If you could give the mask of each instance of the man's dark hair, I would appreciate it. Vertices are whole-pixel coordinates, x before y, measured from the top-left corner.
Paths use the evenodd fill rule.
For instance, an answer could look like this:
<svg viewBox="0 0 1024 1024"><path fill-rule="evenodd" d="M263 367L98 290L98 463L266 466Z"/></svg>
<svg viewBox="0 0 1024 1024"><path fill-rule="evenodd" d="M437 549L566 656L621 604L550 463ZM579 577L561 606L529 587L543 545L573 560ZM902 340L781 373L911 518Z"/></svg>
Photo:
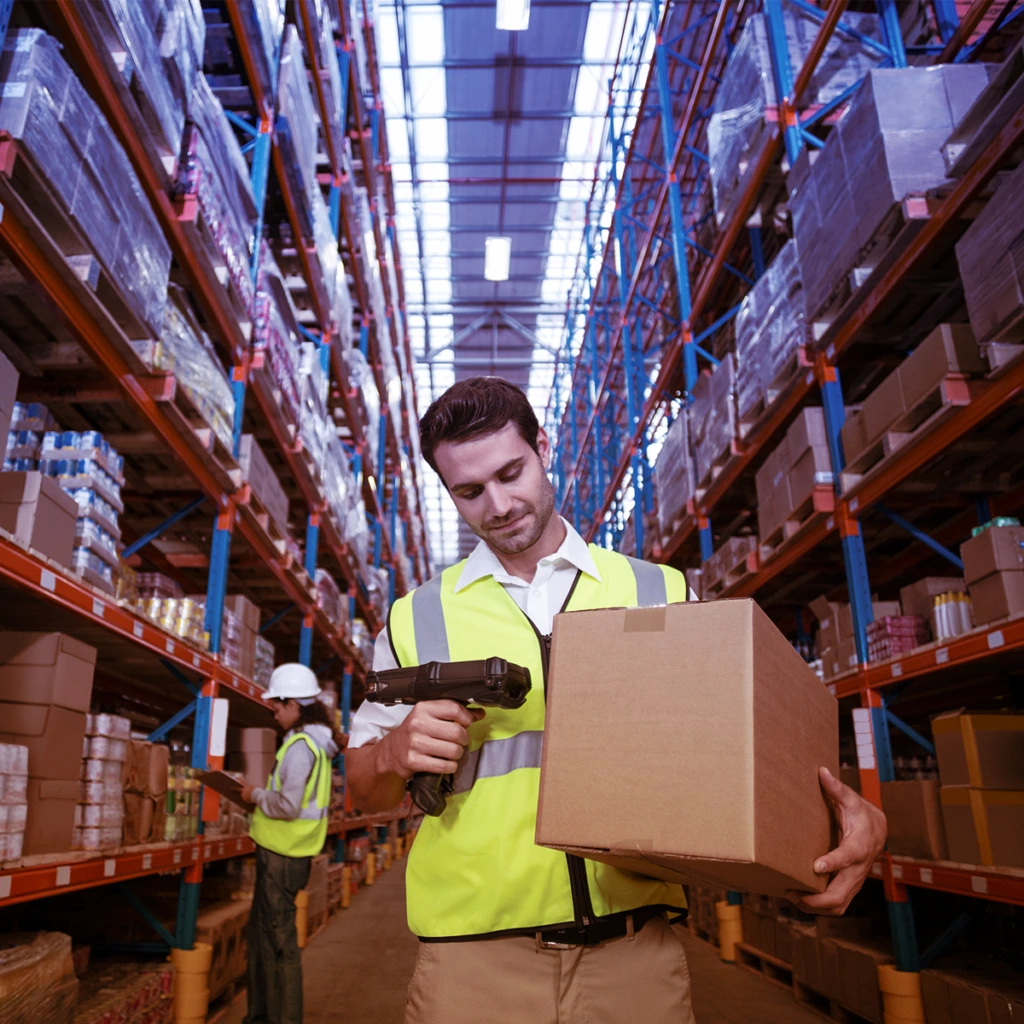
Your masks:
<svg viewBox="0 0 1024 1024"><path fill-rule="evenodd" d="M442 442L461 442L499 431L511 422L515 424L522 438L539 454L537 439L540 424L523 390L496 376L481 376L467 379L456 383L432 403L420 421L420 437L423 456L436 473L435 450Z"/></svg>

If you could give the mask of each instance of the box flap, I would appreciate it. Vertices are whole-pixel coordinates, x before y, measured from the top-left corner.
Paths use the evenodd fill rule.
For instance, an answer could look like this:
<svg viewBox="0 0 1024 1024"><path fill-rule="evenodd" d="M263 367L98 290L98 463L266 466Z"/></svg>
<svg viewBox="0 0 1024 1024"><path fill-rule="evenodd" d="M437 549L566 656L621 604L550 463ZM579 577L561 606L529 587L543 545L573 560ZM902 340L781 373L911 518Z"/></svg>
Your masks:
<svg viewBox="0 0 1024 1024"><path fill-rule="evenodd" d="M0 663L12 665L51 665L55 663L59 654L66 654L95 665L97 653L95 648L67 634L55 632L48 633L36 632L5 632L0 632Z"/></svg>

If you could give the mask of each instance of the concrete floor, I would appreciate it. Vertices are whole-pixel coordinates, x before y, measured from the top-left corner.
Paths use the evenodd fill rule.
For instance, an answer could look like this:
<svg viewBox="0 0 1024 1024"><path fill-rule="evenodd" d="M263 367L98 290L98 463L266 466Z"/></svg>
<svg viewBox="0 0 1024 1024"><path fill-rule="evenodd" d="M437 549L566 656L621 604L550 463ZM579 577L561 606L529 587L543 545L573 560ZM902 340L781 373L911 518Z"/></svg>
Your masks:
<svg viewBox="0 0 1024 1024"><path fill-rule="evenodd" d="M374 887L358 891L349 909L336 915L304 952L305 1024L403 1024L406 988L413 969L418 943L407 930L404 903L404 860L379 877ZM694 1007L697 1024L812 1024L822 1018L796 1004L790 994L751 973L720 962L716 951L705 943L687 936L686 942L694 993ZM217 1019L217 1024L243 1024L244 997Z"/></svg>

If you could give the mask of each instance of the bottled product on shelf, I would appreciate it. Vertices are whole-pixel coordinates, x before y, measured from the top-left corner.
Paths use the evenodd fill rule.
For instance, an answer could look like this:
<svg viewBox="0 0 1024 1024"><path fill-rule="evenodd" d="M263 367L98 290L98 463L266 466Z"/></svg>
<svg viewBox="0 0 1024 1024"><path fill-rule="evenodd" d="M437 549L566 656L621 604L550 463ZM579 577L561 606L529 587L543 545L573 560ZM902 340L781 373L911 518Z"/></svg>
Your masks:
<svg viewBox="0 0 1024 1024"><path fill-rule="evenodd" d="M51 191L54 200L87 241L123 304L152 332L160 331L171 260L171 251L128 159L104 116L62 58L58 42L39 29L21 29L9 37L0 60L0 79L5 85L0 103L0 127L16 138Z"/></svg>
<svg viewBox="0 0 1024 1024"><path fill-rule="evenodd" d="M164 840L170 842L181 842L194 839L197 833L200 796L202 788L195 769L182 765L173 765L168 768L166 799L166 810Z"/></svg>
<svg viewBox="0 0 1024 1024"><path fill-rule="evenodd" d="M82 975L74 1024L110 1024L115 1021L139 1022L143 1024L162 1024L172 1018L174 991L174 968L170 963L105 962L93 965Z"/></svg>
<svg viewBox="0 0 1024 1024"><path fill-rule="evenodd" d="M106 714L89 714L87 718L82 754L80 799L75 810L71 849L106 850L121 847L124 814L123 787L124 764L127 758L130 739L130 722L127 718Z"/></svg>

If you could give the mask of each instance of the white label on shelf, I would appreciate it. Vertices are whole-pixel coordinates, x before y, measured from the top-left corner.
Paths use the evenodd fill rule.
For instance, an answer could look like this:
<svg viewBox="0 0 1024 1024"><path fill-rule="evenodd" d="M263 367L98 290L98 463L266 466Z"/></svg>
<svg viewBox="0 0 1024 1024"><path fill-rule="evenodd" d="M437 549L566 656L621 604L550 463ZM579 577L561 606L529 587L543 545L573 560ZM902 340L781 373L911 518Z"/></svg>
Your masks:
<svg viewBox="0 0 1024 1024"><path fill-rule="evenodd" d="M0 876L0 900L9 897L11 890L11 876L6 875L4 876Z"/></svg>
<svg viewBox="0 0 1024 1024"><path fill-rule="evenodd" d="M56 577L54 573L47 569L42 569L40 575L40 584L42 588L55 593L56 583Z"/></svg>
<svg viewBox="0 0 1024 1024"><path fill-rule="evenodd" d="M855 497L850 500L849 505L849 511L852 513L856 511L859 507L859 498Z"/></svg>
<svg viewBox="0 0 1024 1024"><path fill-rule="evenodd" d="M1000 629L989 634L988 639L988 646L990 650L1004 645L1005 639L1002 631Z"/></svg>
<svg viewBox="0 0 1024 1024"><path fill-rule="evenodd" d="M133 624L133 633L136 638L142 638L144 633L144 628L142 622L134 621Z"/></svg>
<svg viewBox="0 0 1024 1024"><path fill-rule="evenodd" d="M936 664L946 664L949 660L949 652L948 648L944 647L936 650L935 655Z"/></svg>
<svg viewBox="0 0 1024 1024"><path fill-rule="evenodd" d="M12 83L8 82L3 85L2 94L3 98L20 98L25 96L27 83L23 82L17 83Z"/></svg>
<svg viewBox="0 0 1024 1024"><path fill-rule="evenodd" d="M903 879L903 869L902 865L894 864L892 866L892 874L894 879Z"/></svg>
<svg viewBox="0 0 1024 1024"><path fill-rule="evenodd" d="M934 878L932 869L921 867L919 871L921 883L930 885L934 883Z"/></svg>
<svg viewBox="0 0 1024 1024"><path fill-rule="evenodd" d="M210 859L213 855L213 850L212 846L206 846L204 849L206 859Z"/></svg>
<svg viewBox="0 0 1024 1024"><path fill-rule="evenodd" d="M192 861L196 861L198 858L198 848L193 846L191 853L191 857Z"/></svg>
<svg viewBox="0 0 1024 1024"><path fill-rule="evenodd" d="M151 870L153 861L152 854L144 854L142 860L142 870Z"/></svg>
<svg viewBox="0 0 1024 1024"><path fill-rule="evenodd" d="M167 653L174 653L175 648L175 644L173 640L167 639L165 645Z"/></svg>
<svg viewBox="0 0 1024 1024"><path fill-rule="evenodd" d="M116 872L116 859L106 859L104 862L104 877L113 877Z"/></svg>
<svg viewBox="0 0 1024 1024"><path fill-rule="evenodd" d="M93 599L92 606L92 611L95 616L103 618L105 614L105 603L98 599Z"/></svg>
<svg viewBox="0 0 1024 1024"><path fill-rule="evenodd" d="M223 757L226 752L226 735L228 724L229 702L226 698L216 698L213 702L210 731L209 752L210 756Z"/></svg>
<svg viewBox="0 0 1024 1024"><path fill-rule="evenodd" d="M971 886L973 891L987 895L988 889L987 879L979 876L971 876Z"/></svg>
<svg viewBox="0 0 1024 1024"><path fill-rule="evenodd" d="M895 678L902 676L903 671L903 667L901 662L896 662L891 665L891 676Z"/></svg>
<svg viewBox="0 0 1024 1024"><path fill-rule="evenodd" d="M55 886L60 887L70 884L71 876L71 869L69 865L63 865L56 868Z"/></svg>
<svg viewBox="0 0 1024 1024"><path fill-rule="evenodd" d="M173 852L173 864L180 864L182 857L182 852L180 848L176 848Z"/></svg>
<svg viewBox="0 0 1024 1024"><path fill-rule="evenodd" d="M193 666L199 669L200 663L200 658L198 654L193 654L192 658Z"/></svg>

